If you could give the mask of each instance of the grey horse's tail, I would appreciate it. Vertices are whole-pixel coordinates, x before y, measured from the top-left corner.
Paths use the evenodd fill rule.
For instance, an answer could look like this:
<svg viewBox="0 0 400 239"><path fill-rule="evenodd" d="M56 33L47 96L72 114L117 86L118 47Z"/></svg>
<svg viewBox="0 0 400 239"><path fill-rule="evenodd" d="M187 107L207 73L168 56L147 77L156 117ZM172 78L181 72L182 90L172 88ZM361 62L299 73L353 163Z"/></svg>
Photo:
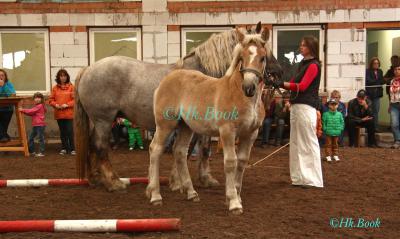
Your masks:
<svg viewBox="0 0 400 239"><path fill-rule="evenodd" d="M89 157L89 135L90 131L89 120L88 116L81 103L79 95L79 84L81 77L86 69L85 66L78 74L76 78L75 85L75 94L74 117L74 132L76 155L76 159L77 173L79 178L81 179L85 178L88 165Z"/></svg>

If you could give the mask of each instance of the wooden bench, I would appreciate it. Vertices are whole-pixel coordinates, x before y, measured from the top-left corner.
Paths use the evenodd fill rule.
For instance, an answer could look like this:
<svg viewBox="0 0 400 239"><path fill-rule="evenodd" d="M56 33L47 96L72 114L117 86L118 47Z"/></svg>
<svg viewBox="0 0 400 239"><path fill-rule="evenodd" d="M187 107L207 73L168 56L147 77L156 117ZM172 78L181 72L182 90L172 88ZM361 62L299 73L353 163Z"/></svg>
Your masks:
<svg viewBox="0 0 400 239"><path fill-rule="evenodd" d="M23 114L17 109L22 106L22 100L28 98L26 97L0 97L0 105L3 106L12 105L16 106L14 111L16 116L17 124L18 128L19 138L10 141L5 143L0 143L0 152L3 151L3 152L8 151L13 151L24 152L24 156L29 156L28 143L26 133L26 129Z"/></svg>
<svg viewBox="0 0 400 239"><path fill-rule="evenodd" d="M356 147L361 147L361 129L364 128L360 126L356 126L355 129L356 129L355 138L355 142L354 142Z"/></svg>

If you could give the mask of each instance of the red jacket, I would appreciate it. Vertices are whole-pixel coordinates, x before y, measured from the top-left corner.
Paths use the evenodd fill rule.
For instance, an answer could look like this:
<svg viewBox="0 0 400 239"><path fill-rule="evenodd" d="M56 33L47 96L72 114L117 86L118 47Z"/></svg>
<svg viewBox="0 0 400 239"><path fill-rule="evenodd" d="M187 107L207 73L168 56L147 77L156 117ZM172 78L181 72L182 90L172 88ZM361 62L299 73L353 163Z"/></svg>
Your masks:
<svg viewBox="0 0 400 239"><path fill-rule="evenodd" d="M56 120L61 119L73 119L74 96L74 86L70 83L66 83L68 84L62 85L58 84L53 87L52 90L51 94L49 98L49 104L54 107L54 117ZM55 108L56 104L60 105L67 104L68 107L64 109L59 109Z"/></svg>
<svg viewBox="0 0 400 239"><path fill-rule="evenodd" d="M33 108L29 109L23 109L20 111L27 115L32 116L32 126L44 126L46 125L45 120L45 114L47 111L44 104L36 104Z"/></svg>

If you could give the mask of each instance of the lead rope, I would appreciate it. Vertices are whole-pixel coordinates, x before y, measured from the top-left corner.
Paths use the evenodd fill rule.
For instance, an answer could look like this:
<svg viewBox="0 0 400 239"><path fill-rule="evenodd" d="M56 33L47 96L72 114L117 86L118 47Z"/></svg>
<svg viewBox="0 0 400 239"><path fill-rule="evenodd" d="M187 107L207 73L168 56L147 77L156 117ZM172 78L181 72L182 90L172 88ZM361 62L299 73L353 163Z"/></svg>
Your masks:
<svg viewBox="0 0 400 239"><path fill-rule="evenodd" d="M285 147L289 146L290 143L287 143L268 155L262 159L259 160L252 164L250 164L246 167L249 168L254 167L256 165L267 159L271 157L278 152L285 148Z"/></svg>

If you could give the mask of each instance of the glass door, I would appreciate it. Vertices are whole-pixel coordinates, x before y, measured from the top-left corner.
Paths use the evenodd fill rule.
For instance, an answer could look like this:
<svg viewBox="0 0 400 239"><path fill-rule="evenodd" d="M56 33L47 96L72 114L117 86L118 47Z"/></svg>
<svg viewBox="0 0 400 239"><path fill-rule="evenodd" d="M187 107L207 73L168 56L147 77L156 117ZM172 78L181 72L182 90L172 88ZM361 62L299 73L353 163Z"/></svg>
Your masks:
<svg viewBox="0 0 400 239"><path fill-rule="evenodd" d="M298 64L303 58L299 51L299 47L302 37L309 35L315 36L319 41L319 55L321 62L321 75L320 90L324 89L324 46L324 30L319 26L275 26L273 29L273 48L274 54L281 65L284 71L283 80L288 81L295 75L297 68Z"/></svg>

